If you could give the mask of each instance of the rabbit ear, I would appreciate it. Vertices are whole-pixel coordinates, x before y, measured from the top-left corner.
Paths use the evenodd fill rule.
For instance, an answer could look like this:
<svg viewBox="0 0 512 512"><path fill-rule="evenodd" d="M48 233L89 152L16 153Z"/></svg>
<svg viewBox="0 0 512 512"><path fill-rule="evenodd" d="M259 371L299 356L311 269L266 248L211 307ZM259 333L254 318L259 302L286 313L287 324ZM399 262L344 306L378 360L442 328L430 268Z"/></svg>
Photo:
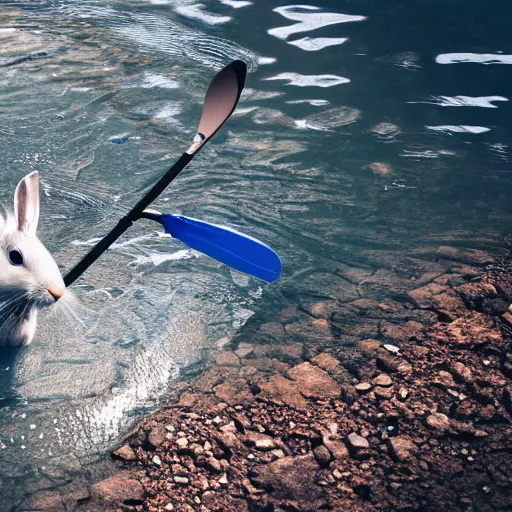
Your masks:
<svg viewBox="0 0 512 512"><path fill-rule="evenodd" d="M14 200L14 207L15 215L19 231L21 231L31 236L35 236L37 228L39 216L39 187L38 172L36 171L24 177L18 184L15 191Z"/></svg>

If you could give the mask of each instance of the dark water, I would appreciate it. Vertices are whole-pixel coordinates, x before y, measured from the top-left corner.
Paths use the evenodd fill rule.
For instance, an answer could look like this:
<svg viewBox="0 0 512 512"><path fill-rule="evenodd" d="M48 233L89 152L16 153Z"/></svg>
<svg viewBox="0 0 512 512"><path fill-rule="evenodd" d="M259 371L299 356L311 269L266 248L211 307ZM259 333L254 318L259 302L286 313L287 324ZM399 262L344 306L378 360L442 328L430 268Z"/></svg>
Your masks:
<svg viewBox="0 0 512 512"><path fill-rule="evenodd" d="M512 51L509 34L512 5L496 1L331 1L297 5L286 2L230 0L74 1L0 2L0 129L1 201L9 206L17 180L30 171L39 169L44 189L40 235L62 267L69 268L189 145L196 128L206 87L216 70L237 57L248 62L250 73L236 114L156 204L157 208L234 226L269 243L282 256L284 271L279 283L269 286L230 270L159 237L148 224L139 224L73 288L77 300L42 318L35 344L18 354L3 354L0 363L0 448L2 493L18 501L29 478L46 475L57 478L104 453L120 436L135 414L151 407L181 369L206 357L210 350L230 340L249 317L263 322L285 306L329 296L329 275L344 264L374 270L400 262L413 252L445 244L496 249L511 222L509 142L510 138ZM129 135L124 145L108 143L109 137Z"/></svg>

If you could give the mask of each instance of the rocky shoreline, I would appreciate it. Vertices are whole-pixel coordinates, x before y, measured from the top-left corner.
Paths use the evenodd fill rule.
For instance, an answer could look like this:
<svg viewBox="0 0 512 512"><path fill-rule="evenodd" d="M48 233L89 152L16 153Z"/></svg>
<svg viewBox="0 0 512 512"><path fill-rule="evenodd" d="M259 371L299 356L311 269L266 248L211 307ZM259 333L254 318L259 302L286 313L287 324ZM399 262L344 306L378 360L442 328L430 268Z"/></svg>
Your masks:
<svg viewBox="0 0 512 512"><path fill-rule="evenodd" d="M376 272L342 267L336 277L344 284L338 296L276 312L276 321L258 325L262 344L245 343L242 333L199 377L181 383L169 396L160 411L140 422L112 454L118 466L114 475L80 491L43 490L31 496L24 510L243 511L442 511L461 510L482 512L512 509L512 313L507 309L512 301L512 259L510 252L495 262L486 252L446 247L416 253L398 266L391 264Z"/></svg>

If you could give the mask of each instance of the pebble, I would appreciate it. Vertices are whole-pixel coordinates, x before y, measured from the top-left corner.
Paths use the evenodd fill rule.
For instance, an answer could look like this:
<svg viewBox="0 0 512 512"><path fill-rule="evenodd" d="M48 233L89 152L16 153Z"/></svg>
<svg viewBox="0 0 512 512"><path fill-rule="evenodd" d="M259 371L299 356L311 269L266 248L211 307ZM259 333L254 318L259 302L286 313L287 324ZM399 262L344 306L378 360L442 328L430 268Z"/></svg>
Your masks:
<svg viewBox="0 0 512 512"><path fill-rule="evenodd" d="M384 344L383 347L388 351L391 353L396 354L398 354L400 351L399 347L396 346L391 344Z"/></svg>
<svg viewBox="0 0 512 512"><path fill-rule="evenodd" d="M388 387L392 385L392 379L386 374L381 374L376 377L372 381L375 386L386 387Z"/></svg>
<svg viewBox="0 0 512 512"><path fill-rule="evenodd" d="M162 463L161 459L160 458L158 455L155 455L152 460L154 464L159 465L159 467Z"/></svg>
<svg viewBox="0 0 512 512"><path fill-rule="evenodd" d="M218 481L219 484L224 485L228 485L228 479L226 474L224 474Z"/></svg>
<svg viewBox="0 0 512 512"><path fill-rule="evenodd" d="M175 476L173 478L174 482L179 483L177 484L185 485L189 483L189 479L185 477Z"/></svg>
<svg viewBox="0 0 512 512"><path fill-rule="evenodd" d="M350 434L349 434L347 439L351 447L355 449L365 449L369 448L369 444L367 440L363 437L354 432Z"/></svg>
<svg viewBox="0 0 512 512"><path fill-rule="evenodd" d="M172 511L174 510L174 506L170 503L169 503L163 508L167 511Z"/></svg>
<svg viewBox="0 0 512 512"><path fill-rule="evenodd" d="M330 451L323 445L319 445L321 446L316 447L313 452L316 459L320 466L328 466L331 461L332 457Z"/></svg>
<svg viewBox="0 0 512 512"><path fill-rule="evenodd" d="M362 394L367 392L372 389L372 384L371 384L367 382L363 382L356 385L355 388L358 392Z"/></svg>
<svg viewBox="0 0 512 512"><path fill-rule="evenodd" d="M187 447L189 443L187 438L185 437L181 437L176 440L176 445L177 443L178 447L182 449Z"/></svg>
<svg viewBox="0 0 512 512"><path fill-rule="evenodd" d="M209 457L206 462L207 468L211 471L218 473L222 472L222 467L220 461L218 460L214 457Z"/></svg>
<svg viewBox="0 0 512 512"><path fill-rule="evenodd" d="M429 426L437 430L442 431L449 429L450 425L450 421L448 417L444 414L440 413L433 413L427 417L426 421Z"/></svg>

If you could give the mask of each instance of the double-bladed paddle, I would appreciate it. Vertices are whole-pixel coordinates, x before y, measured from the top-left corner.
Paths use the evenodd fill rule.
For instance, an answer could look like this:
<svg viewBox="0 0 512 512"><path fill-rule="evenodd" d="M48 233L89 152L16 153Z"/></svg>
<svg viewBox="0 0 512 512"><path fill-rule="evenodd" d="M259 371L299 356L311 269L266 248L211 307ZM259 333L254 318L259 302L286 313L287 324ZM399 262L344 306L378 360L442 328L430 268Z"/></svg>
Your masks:
<svg viewBox="0 0 512 512"><path fill-rule="evenodd" d="M88 254L74 266L64 278L65 285L69 286L138 219L144 217L160 222L172 236L181 240L189 246L207 254L220 261L242 271L268 281L274 281L279 275L281 266L278 256L269 248L256 240L229 229L188 218L162 214L143 212L178 175L200 150L216 133L232 114L237 105L244 86L247 69L243 61L237 60L228 65L215 76L207 91L197 132L192 145L116 226L90 250Z"/></svg>

